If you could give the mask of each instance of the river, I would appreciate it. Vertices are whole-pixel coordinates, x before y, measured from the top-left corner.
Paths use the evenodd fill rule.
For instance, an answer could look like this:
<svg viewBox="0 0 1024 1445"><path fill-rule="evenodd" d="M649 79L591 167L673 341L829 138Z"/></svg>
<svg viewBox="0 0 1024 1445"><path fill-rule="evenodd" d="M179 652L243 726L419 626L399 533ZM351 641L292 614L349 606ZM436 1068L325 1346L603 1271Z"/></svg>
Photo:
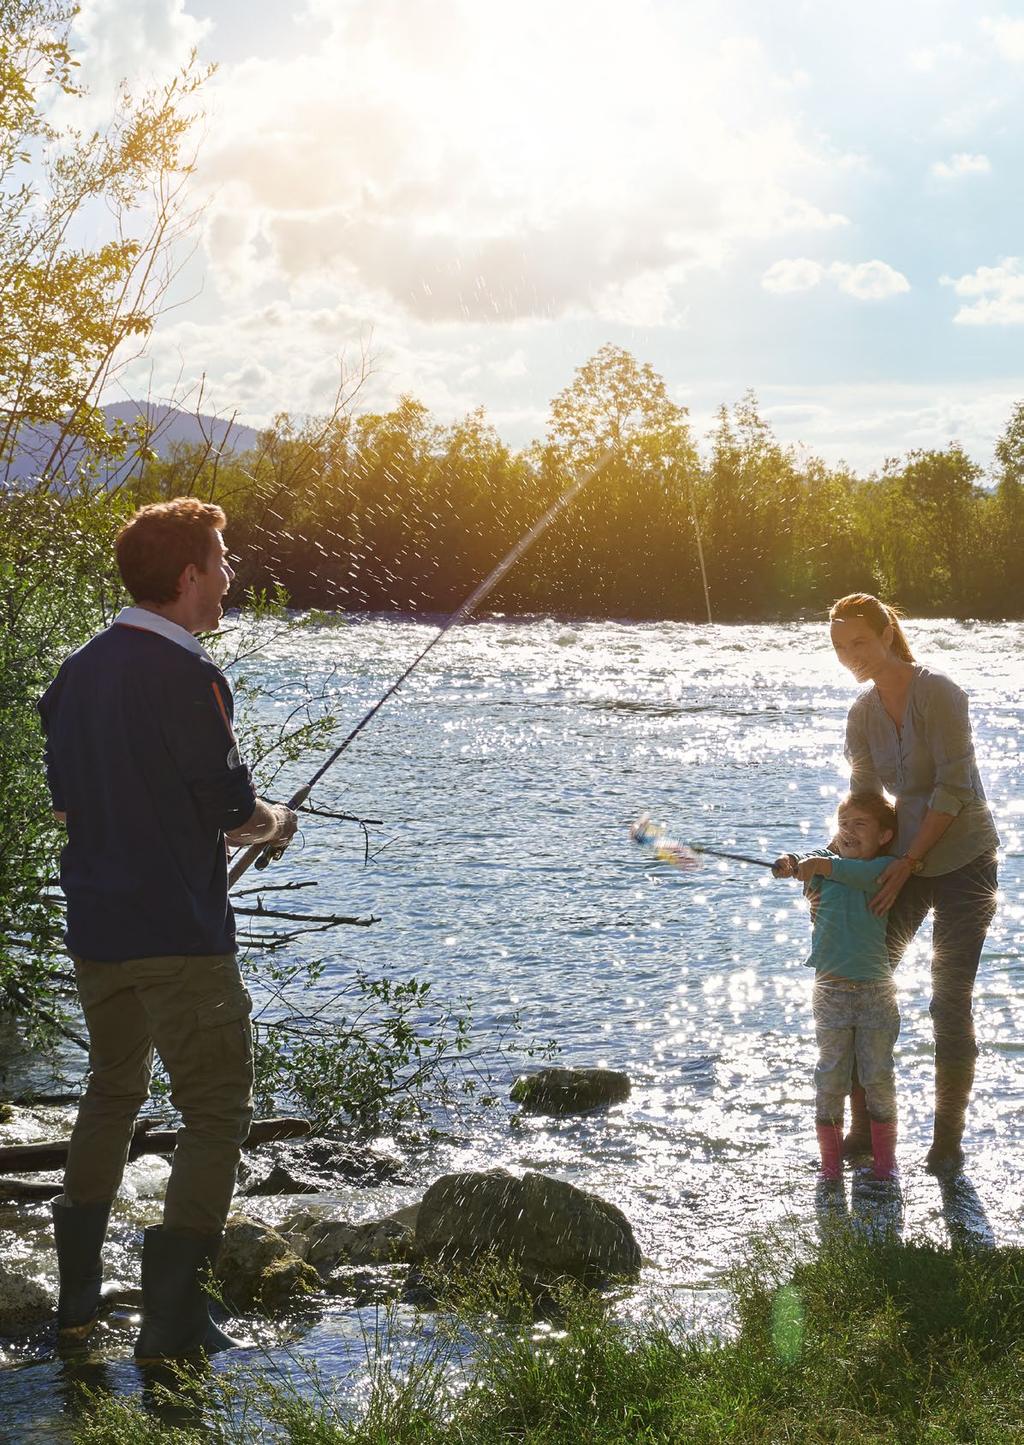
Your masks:
<svg viewBox="0 0 1024 1445"><path fill-rule="evenodd" d="M652 862L628 840L628 823L648 810L681 839L765 857L824 842L844 780L841 734L853 689L819 624L714 627L493 618L452 632L331 772L315 794L320 807L380 818L368 866L357 828L312 821L276 876L320 879L314 905L382 915L382 923L314 946L331 957L325 985L354 968L429 979L444 996L471 998L478 1036L495 1039L518 1010L527 1035L558 1040L562 1063L605 1064L631 1073L632 1099L603 1118L518 1120L509 1105L472 1109L459 1120L455 1139L416 1159L410 1185L340 1194L337 1208L363 1218L418 1197L431 1177L457 1166L545 1170L596 1191L626 1211L649 1264L623 1309L640 1317L667 1312L695 1328L728 1329L729 1307L722 1276L764 1226L814 1227L815 1187L808 921L796 885L774 881L765 869L715 862L688 874ZM1024 993L1021 964L1024 913L1021 625L923 621L908 628L917 656L969 690L980 764L1002 837L1001 902L980 969L975 1003L981 1054L968 1134L970 1183L946 1194L921 1168L930 1128L931 1063L926 930L896 974L904 1025L898 1048L901 1162L906 1236L1024 1241ZM296 679L329 686L340 723L349 725L385 690L431 635L424 621L365 618L279 640L247 671L267 689L264 719L281 716L300 697ZM0 1382L2 1414L13 1440L61 1440L69 1375L58 1363L12 1351ZM368 1314L335 1301L292 1350L310 1353L341 1389L357 1390L364 1367ZM45 1210L23 1211L10 1248L35 1272L44 1272ZM154 1217L154 1165L135 1165L126 1219ZM125 1349L95 1366L111 1389L136 1391L139 1381ZM310 769L304 763L277 787L281 796Z"/></svg>

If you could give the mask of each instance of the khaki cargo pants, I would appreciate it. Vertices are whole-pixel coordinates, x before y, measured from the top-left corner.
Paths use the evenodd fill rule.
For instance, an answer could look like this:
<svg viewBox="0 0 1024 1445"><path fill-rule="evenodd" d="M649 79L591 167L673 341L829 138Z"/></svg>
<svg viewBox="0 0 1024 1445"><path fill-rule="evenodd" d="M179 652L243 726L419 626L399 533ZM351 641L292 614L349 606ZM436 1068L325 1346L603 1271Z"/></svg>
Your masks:
<svg viewBox="0 0 1024 1445"><path fill-rule="evenodd" d="M72 1134L64 1180L65 1197L74 1205L113 1199L121 1180L137 1114L148 1096L155 1048L169 1074L172 1100L181 1117L164 1206L165 1226L217 1234L223 1227L232 1198L240 1152L252 1119L253 1065L250 1021L251 999L242 982L235 956L231 955L153 957L114 963L74 960L79 993L89 1036L91 1074Z"/></svg>

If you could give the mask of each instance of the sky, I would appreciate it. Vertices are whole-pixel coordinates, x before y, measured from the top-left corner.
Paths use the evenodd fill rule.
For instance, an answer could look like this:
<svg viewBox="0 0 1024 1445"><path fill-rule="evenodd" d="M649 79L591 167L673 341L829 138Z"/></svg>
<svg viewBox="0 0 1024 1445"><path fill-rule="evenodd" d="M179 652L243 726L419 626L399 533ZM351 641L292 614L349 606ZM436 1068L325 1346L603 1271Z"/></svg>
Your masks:
<svg viewBox="0 0 1024 1445"><path fill-rule="evenodd" d="M145 365L122 376L116 395L188 396L205 376L204 405L258 426L280 411L322 414L336 392L340 366L372 362L358 405L380 409L411 393L447 422L479 406L514 446L544 434L550 400L602 343L621 345L657 369L701 436L719 408L752 388L781 440L866 473L908 450L959 441L983 466L1024 387L1024 156L1024 5L947 0L774 0L618 0L302 0L292 9L265 0L83 0L76 33L86 98L80 109L98 116L118 83L149 84L196 48L219 68L208 86L194 198L204 207L195 250L175 282L175 307L159 321Z"/></svg>

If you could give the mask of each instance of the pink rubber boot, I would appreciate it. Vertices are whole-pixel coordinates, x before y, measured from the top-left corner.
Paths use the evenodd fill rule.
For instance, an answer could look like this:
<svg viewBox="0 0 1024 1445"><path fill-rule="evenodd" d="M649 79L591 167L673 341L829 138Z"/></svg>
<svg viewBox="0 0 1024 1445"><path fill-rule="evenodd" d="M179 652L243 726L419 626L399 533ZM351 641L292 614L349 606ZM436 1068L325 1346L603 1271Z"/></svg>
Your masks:
<svg viewBox="0 0 1024 1445"><path fill-rule="evenodd" d="M871 1119L870 1128L874 1166L874 1178L878 1180L891 1180L897 1177L897 1167L895 1153L897 1137L897 1122L879 1122Z"/></svg>
<svg viewBox="0 0 1024 1445"><path fill-rule="evenodd" d="M842 1126L838 1124L817 1122L816 1130L821 1160L820 1178L824 1181L832 1182L842 1180Z"/></svg>

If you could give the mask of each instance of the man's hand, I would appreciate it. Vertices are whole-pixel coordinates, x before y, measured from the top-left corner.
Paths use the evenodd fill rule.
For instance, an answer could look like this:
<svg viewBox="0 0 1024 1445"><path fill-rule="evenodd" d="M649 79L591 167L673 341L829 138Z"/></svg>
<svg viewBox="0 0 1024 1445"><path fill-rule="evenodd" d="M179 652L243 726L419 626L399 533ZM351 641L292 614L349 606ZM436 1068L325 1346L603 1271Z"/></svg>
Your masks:
<svg viewBox="0 0 1024 1445"><path fill-rule="evenodd" d="M808 857L799 861L796 870L796 876L801 882L805 883L815 876L820 875L826 877L831 877L832 866L830 858L821 857Z"/></svg>
<svg viewBox="0 0 1024 1445"><path fill-rule="evenodd" d="M244 824L225 835L228 843L233 846L246 846L272 844L283 849L295 834L298 824L298 815L284 804L270 803L258 797L254 812Z"/></svg>
<svg viewBox="0 0 1024 1445"><path fill-rule="evenodd" d="M879 886L867 906L873 914L880 916L888 912L905 883L913 873L913 867L909 858L901 857L893 860L880 875L878 882Z"/></svg>
<svg viewBox="0 0 1024 1445"><path fill-rule="evenodd" d="M772 865L772 875L777 878L796 878L798 858L793 854L786 854L778 857Z"/></svg>

